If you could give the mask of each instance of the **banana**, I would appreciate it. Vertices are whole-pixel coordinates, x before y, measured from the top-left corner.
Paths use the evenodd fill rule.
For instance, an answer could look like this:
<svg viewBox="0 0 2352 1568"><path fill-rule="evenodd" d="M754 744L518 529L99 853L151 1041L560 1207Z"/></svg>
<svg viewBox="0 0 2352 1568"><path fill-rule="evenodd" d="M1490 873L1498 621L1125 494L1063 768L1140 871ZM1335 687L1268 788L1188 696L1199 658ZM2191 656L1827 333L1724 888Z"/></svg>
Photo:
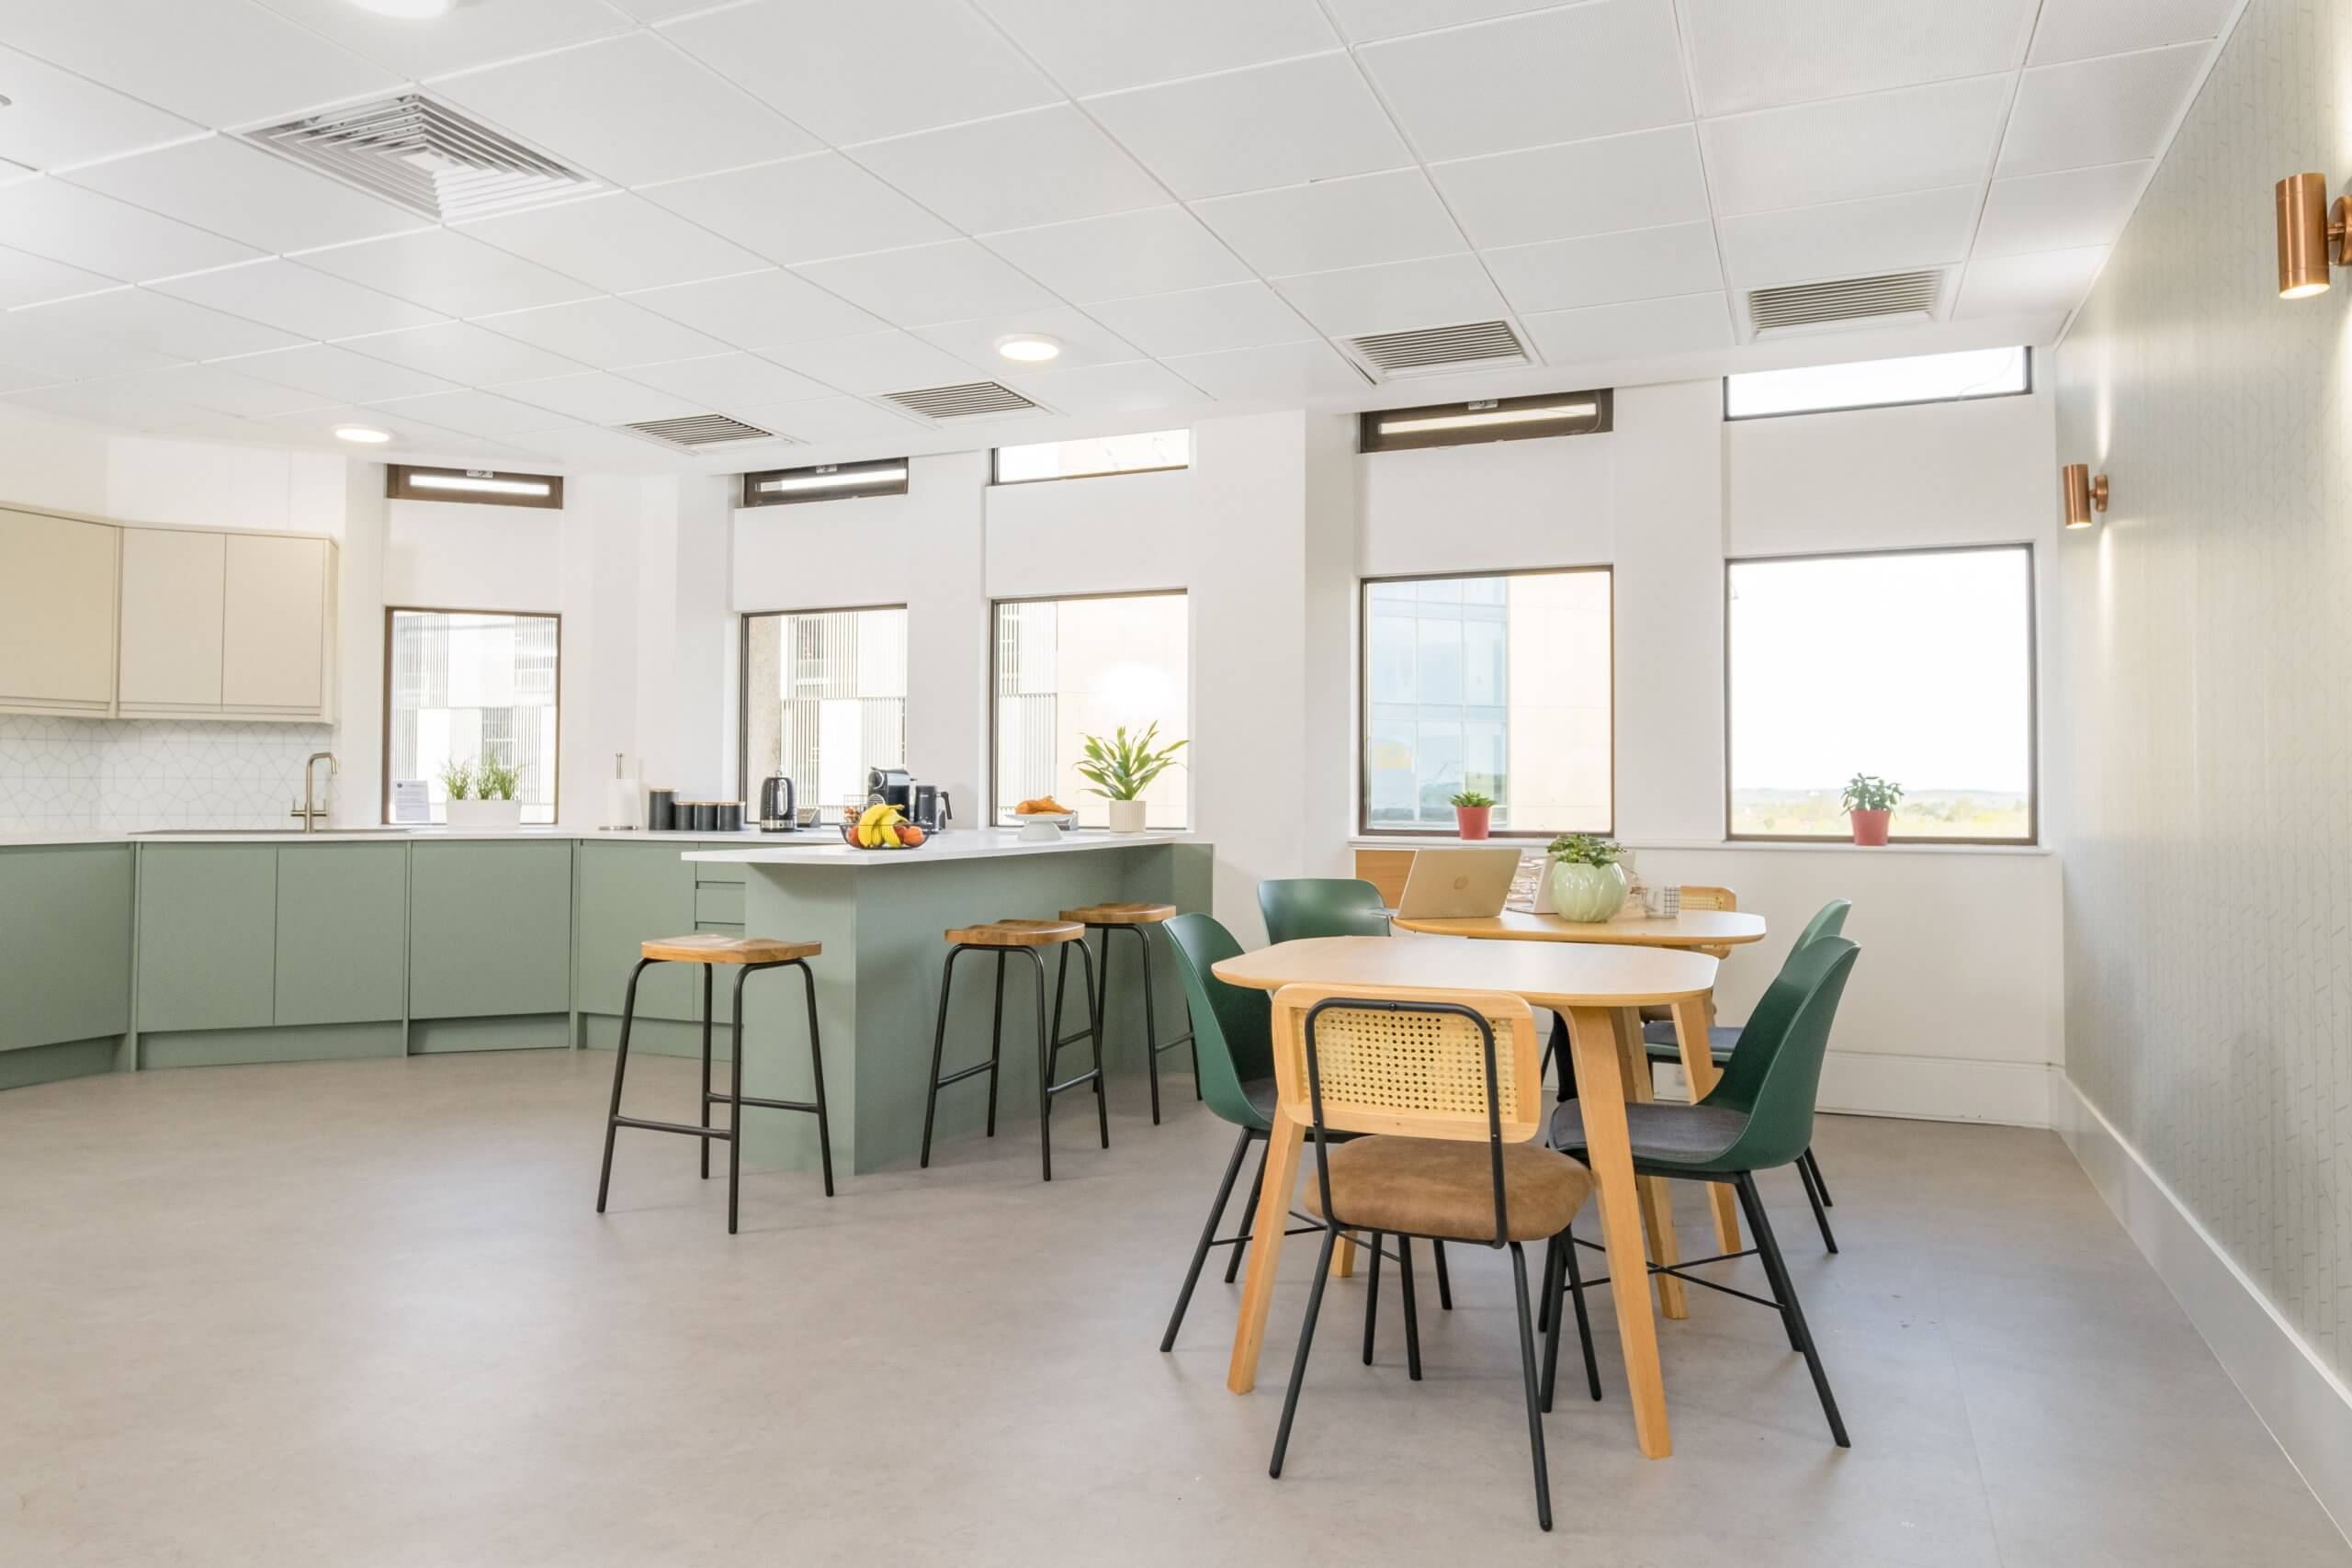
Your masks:
<svg viewBox="0 0 2352 1568"><path fill-rule="evenodd" d="M890 830L892 824L904 819L899 808L888 803L876 803L868 806L860 816L855 826L856 841L863 847L872 849L897 847L896 834Z"/></svg>

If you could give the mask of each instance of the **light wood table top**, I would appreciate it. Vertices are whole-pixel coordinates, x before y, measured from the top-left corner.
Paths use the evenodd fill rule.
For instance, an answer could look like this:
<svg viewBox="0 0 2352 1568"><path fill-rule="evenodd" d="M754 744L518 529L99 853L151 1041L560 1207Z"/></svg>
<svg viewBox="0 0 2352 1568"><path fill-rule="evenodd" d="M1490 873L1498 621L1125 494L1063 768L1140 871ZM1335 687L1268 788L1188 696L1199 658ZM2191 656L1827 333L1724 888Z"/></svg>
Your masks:
<svg viewBox="0 0 2352 1568"><path fill-rule="evenodd" d="M1697 953L1637 948L1506 942L1397 942L1386 937L1331 937L1287 942L1224 960L1212 972L1229 984L1271 991L1294 983L1341 986L1355 984L1517 994L1537 1007L1638 1007L1706 996L1715 982L1717 961Z"/></svg>
<svg viewBox="0 0 2352 1568"><path fill-rule="evenodd" d="M1455 936L1476 940L1578 943L1620 947L1697 948L1728 947L1756 942L1766 936L1766 923L1760 915L1736 911L1688 910L1670 918L1577 922L1548 915L1507 910L1498 916L1469 919L1394 919L1396 929L1424 934Z"/></svg>

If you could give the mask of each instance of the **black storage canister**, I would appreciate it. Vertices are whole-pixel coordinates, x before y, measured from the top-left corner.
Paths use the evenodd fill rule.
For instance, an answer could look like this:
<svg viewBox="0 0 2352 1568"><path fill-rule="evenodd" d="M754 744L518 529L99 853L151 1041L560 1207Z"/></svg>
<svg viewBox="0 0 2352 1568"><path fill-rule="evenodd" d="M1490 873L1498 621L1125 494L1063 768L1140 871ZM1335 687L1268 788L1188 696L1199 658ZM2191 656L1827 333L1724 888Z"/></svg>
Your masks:
<svg viewBox="0 0 2352 1568"><path fill-rule="evenodd" d="M648 794L648 830L652 831L669 831L673 829L674 791L669 788L650 789Z"/></svg>

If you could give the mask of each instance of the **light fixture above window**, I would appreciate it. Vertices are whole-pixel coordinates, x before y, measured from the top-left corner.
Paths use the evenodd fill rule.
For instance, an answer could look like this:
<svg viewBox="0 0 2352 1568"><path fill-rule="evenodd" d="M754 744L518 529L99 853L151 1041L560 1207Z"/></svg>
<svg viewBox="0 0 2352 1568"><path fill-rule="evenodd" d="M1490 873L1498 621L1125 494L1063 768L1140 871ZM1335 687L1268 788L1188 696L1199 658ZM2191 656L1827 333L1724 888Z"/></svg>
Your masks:
<svg viewBox="0 0 2352 1568"><path fill-rule="evenodd" d="M1359 450L1365 453L1418 447L1602 433L1612 429L1613 395L1608 389L1363 412L1360 417Z"/></svg>
<svg viewBox="0 0 2352 1568"><path fill-rule="evenodd" d="M386 496L392 500L424 501L560 509L563 505L563 479L559 475L423 467L395 464L387 467Z"/></svg>
<svg viewBox="0 0 2352 1568"><path fill-rule="evenodd" d="M741 506L751 507L901 494L908 491L909 464L905 457L746 473L742 477Z"/></svg>
<svg viewBox="0 0 2352 1568"><path fill-rule="evenodd" d="M1019 333L998 339L995 345L997 353L1004 359L1021 364L1031 365L1049 362L1058 357L1063 350L1058 341L1049 336L1035 333Z"/></svg>
<svg viewBox="0 0 2352 1568"><path fill-rule="evenodd" d="M390 433L377 428L356 425L335 427L334 434L339 439L350 443L365 445L379 445L388 443L393 438Z"/></svg>
<svg viewBox="0 0 2352 1568"><path fill-rule="evenodd" d="M2087 527L2093 524L2093 512L2105 513L2109 504L2109 479L2103 472L2092 477L2086 464L2075 463L2065 466L2062 470L2064 525L2070 529Z"/></svg>
<svg viewBox="0 0 2352 1568"><path fill-rule="evenodd" d="M2329 203L2326 176L2318 173L2301 173L2278 181L2275 186L2279 298L2290 299L2306 298L2325 292L2331 286L2330 265L2346 265L2347 215L2352 215L2352 202L2341 197Z"/></svg>

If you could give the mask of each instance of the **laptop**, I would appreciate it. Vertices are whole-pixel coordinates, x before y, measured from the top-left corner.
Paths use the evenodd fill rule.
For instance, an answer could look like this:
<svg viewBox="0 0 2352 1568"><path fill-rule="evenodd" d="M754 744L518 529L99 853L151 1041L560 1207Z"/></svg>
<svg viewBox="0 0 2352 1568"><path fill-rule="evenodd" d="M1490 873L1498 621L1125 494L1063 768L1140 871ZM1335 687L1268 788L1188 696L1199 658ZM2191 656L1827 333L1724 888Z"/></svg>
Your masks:
<svg viewBox="0 0 2352 1568"><path fill-rule="evenodd" d="M1424 919L1492 918L1502 911L1521 859L1521 850L1516 847L1422 849L1417 852L1395 914L1400 919Z"/></svg>

